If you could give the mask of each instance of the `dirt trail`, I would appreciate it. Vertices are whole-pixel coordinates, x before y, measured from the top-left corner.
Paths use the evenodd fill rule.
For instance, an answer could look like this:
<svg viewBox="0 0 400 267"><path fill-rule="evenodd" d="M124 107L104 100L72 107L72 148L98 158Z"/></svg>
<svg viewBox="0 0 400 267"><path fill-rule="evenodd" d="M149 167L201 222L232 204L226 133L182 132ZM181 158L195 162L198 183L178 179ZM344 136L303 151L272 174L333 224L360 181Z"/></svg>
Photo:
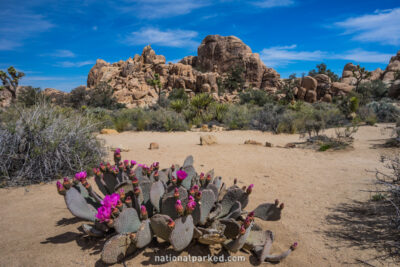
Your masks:
<svg viewBox="0 0 400 267"><path fill-rule="evenodd" d="M345 222L334 225L327 222L327 216L334 214L345 203L350 204L354 201L367 201L371 194L360 190L371 188L374 177L367 169L381 168L378 156L391 150L373 147L373 145L383 143L390 133L381 133L386 124L378 127L361 127L355 136L354 149L337 152L318 152L302 149L292 149L278 148L289 142L299 141L299 135L275 135L253 131L233 131L212 133L218 137L218 145L206 147L198 145L201 133L194 132L178 133L126 132L118 135L102 136L108 145L115 146L123 145L131 151L122 153L123 158L136 160L143 163L161 162L161 167L166 167L173 163L181 163L188 154L194 155L196 171L201 172L214 168L217 175L221 175L229 185L235 177L239 178L239 185L255 184L248 210L263 202L271 202L277 198L285 203L282 219L278 222L263 222L261 226L272 230L275 234L276 240L273 246L275 252L286 250L293 241L299 241L299 248L278 266L342 266L348 264L360 264L360 260L378 266L390 266L392 262L372 260L382 252L368 247L361 249L339 238L328 237L330 232L346 227ZM0 190L0 227L1 231L0 250L0 266L103 266L100 260L101 243L82 236L78 229L82 222L74 218L66 208L63 198L58 196L54 183L20 188ZM148 248L126 262L126 266L133 266L155 264L153 249ZM242 144L247 138L262 142L268 141L274 144L272 148ZM223 263L219 266L245 266L254 263L252 257L241 252L237 255L246 255L246 263ZM189 250L192 255L209 253L202 247ZM160 150L147 150L149 142L157 142L160 146ZM188 263L169 263L168 266L182 266ZM211 263L199 263L194 266L215 266Z"/></svg>

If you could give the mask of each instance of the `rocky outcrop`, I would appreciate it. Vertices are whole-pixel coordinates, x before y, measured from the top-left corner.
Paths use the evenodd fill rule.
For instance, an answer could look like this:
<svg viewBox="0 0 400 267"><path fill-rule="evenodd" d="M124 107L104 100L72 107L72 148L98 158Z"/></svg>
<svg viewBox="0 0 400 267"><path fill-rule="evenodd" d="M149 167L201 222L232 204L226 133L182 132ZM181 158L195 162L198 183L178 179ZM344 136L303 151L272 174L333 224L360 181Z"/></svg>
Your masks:
<svg viewBox="0 0 400 267"><path fill-rule="evenodd" d="M47 97L51 103L58 105L62 105L66 103L68 100L68 93L63 92L59 90L51 88L47 88L43 91L43 95Z"/></svg>
<svg viewBox="0 0 400 267"><path fill-rule="evenodd" d="M218 93L218 80L227 76L236 66L243 70L244 86L274 92L281 86L280 77L276 71L265 66L260 59L258 54L252 53L251 49L236 37L232 36L225 37L217 35L210 35L205 38L198 49L198 56L189 56L184 58L178 63L172 63L166 64L165 57L156 54L150 46L145 47L141 55L136 55L126 61L120 61L112 64L99 59L90 71L87 80L87 87L91 89L101 82L108 82L114 89L114 95L119 103L124 103L127 107L146 106L157 102L157 94L153 87L148 84L148 80L153 79L155 74L159 74L160 79L163 90L168 92L175 88L182 88L189 92L196 92ZM221 101L225 100L224 96Z"/></svg>

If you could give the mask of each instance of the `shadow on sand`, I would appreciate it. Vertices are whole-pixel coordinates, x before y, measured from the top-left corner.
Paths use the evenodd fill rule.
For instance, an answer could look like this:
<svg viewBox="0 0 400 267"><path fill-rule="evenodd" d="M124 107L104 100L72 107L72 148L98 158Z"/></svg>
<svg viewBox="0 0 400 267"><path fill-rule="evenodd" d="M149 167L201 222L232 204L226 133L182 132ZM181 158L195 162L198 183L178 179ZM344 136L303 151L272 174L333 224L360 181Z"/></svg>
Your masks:
<svg viewBox="0 0 400 267"><path fill-rule="evenodd" d="M400 238L400 231L394 227L391 215L394 214L393 207L387 202L383 200L379 201L368 201L364 202L356 201L341 204L336 207L331 209L331 214L325 217L329 228L323 233L329 238L337 240L339 245L335 246L329 245L332 249L356 247L361 250L366 249L374 249L379 252L379 256L366 259L356 259L356 262L346 264L363 264L369 266L373 266L369 261L391 261L399 263L400 258L399 255L400 246L399 242Z"/></svg>

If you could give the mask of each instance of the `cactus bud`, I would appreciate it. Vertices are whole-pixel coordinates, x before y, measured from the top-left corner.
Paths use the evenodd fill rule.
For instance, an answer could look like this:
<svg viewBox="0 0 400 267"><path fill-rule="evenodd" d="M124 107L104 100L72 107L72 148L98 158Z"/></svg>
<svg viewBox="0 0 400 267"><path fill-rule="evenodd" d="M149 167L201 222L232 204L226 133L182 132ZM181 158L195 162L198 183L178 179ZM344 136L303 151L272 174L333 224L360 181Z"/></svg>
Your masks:
<svg viewBox="0 0 400 267"><path fill-rule="evenodd" d="M135 187L134 189L134 193L137 198L140 194L141 192L141 191L139 187Z"/></svg>
<svg viewBox="0 0 400 267"><path fill-rule="evenodd" d="M211 182L211 178L212 179L210 174L208 174L206 178L207 182L207 183Z"/></svg>
<svg viewBox="0 0 400 267"><path fill-rule="evenodd" d="M176 170L175 169L175 165L172 165L171 168L172 171Z"/></svg>
<svg viewBox="0 0 400 267"><path fill-rule="evenodd" d="M180 197L179 193L179 189L176 187L174 190L174 197L177 199L179 199L179 195Z"/></svg>
<svg viewBox="0 0 400 267"><path fill-rule="evenodd" d="M131 160L130 163L130 167L132 168L138 163L134 160Z"/></svg>
<svg viewBox="0 0 400 267"><path fill-rule="evenodd" d="M189 190L189 195L192 196L194 196L196 192L195 191L193 187Z"/></svg>
<svg viewBox="0 0 400 267"><path fill-rule="evenodd" d="M106 167L102 161L99 166L100 170L103 172L107 171L106 170Z"/></svg>
<svg viewBox="0 0 400 267"><path fill-rule="evenodd" d="M132 207L132 200L130 196L127 196L125 200L125 202L128 207Z"/></svg>
<svg viewBox="0 0 400 267"><path fill-rule="evenodd" d="M254 186L254 184L250 184L247 188L246 192L247 194L251 194L252 190Z"/></svg>
<svg viewBox="0 0 400 267"><path fill-rule="evenodd" d="M199 186L197 184L192 187L196 193L199 192Z"/></svg>
<svg viewBox="0 0 400 267"><path fill-rule="evenodd" d="M107 226L110 228L112 228L114 225L114 220L110 218L108 221L106 221Z"/></svg>
<svg viewBox="0 0 400 267"><path fill-rule="evenodd" d="M117 217L118 216L120 212L118 208L114 208L112 211L112 215L115 217Z"/></svg>
<svg viewBox="0 0 400 267"><path fill-rule="evenodd" d="M138 186L139 182L139 181L136 176L133 176L132 183L135 188Z"/></svg>
<svg viewBox="0 0 400 267"><path fill-rule="evenodd" d="M234 185L238 184L237 183L237 178L234 178Z"/></svg>
<svg viewBox="0 0 400 267"><path fill-rule="evenodd" d="M57 187L58 193L61 195L65 195L66 193L66 191L63 185L60 181L57 181L56 185Z"/></svg>
<svg viewBox="0 0 400 267"><path fill-rule="evenodd" d="M194 200L193 196L189 195L188 198L188 202L194 201Z"/></svg>
<svg viewBox="0 0 400 267"><path fill-rule="evenodd" d="M281 209L285 208L284 207L284 203L281 203L279 207Z"/></svg>
<svg viewBox="0 0 400 267"><path fill-rule="evenodd" d="M255 213L256 212L252 211L248 213L247 217L251 219L252 220L254 220L254 217Z"/></svg>
<svg viewBox="0 0 400 267"><path fill-rule="evenodd" d="M116 163L120 161L121 159L121 151L118 147L114 152L114 159Z"/></svg>
<svg viewBox="0 0 400 267"><path fill-rule="evenodd" d="M175 225L175 222L170 218L168 222L168 226L170 229L174 229Z"/></svg>
<svg viewBox="0 0 400 267"><path fill-rule="evenodd" d="M119 173L119 169L115 166L114 167L113 165L112 170L111 172L115 175L117 175Z"/></svg>
<svg viewBox="0 0 400 267"><path fill-rule="evenodd" d="M126 168L129 167L129 160L124 160L123 163L124 161L124 165Z"/></svg>
<svg viewBox="0 0 400 267"><path fill-rule="evenodd" d="M203 192L199 191L195 193L195 198L197 202L201 200L202 194L202 193Z"/></svg>
<svg viewBox="0 0 400 267"><path fill-rule="evenodd" d="M119 192L121 202L122 201L124 201L126 196L123 188L121 188Z"/></svg>
<svg viewBox="0 0 400 267"><path fill-rule="evenodd" d="M156 182L157 181L159 180L159 174L157 170L156 170L154 174L154 178Z"/></svg>
<svg viewBox="0 0 400 267"><path fill-rule="evenodd" d="M191 214L194 210L196 206L196 202L193 200L189 201L191 200L189 200L186 207L186 212L187 214Z"/></svg>
<svg viewBox="0 0 400 267"><path fill-rule="evenodd" d="M118 163L118 166L119 170L123 171L121 170L123 170L125 166L123 162L122 161Z"/></svg>
<svg viewBox="0 0 400 267"><path fill-rule="evenodd" d="M106 170L109 172L113 171L112 170L111 164L108 162L106 164Z"/></svg>
<svg viewBox="0 0 400 267"><path fill-rule="evenodd" d="M142 204L140 208L141 218L142 220L146 220L148 217L148 215L146 207L143 205Z"/></svg>
<svg viewBox="0 0 400 267"><path fill-rule="evenodd" d="M116 206L121 212L123 208L123 205L121 201L119 199L118 202Z"/></svg>
<svg viewBox="0 0 400 267"><path fill-rule="evenodd" d="M90 184L86 181L85 180L85 184L82 183L87 190L90 191L92 190L92 188Z"/></svg>
<svg viewBox="0 0 400 267"><path fill-rule="evenodd" d="M71 182L66 176L63 180L63 184L64 188L68 190L71 186Z"/></svg>
<svg viewBox="0 0 400 267"><path fill-rule="evenodd" d="M181 216L184 214L184 209L180 200L177 200L175 206L175 208L178 214Z"/></svg>
<svg viewBox="0 0 400 267"><path fill-rule="evenodd" d="M290 248L292 251L296 249L298 245L297 241L296 243L295 241L290 247Z"/></svg>
<svg viewBox="0 0 400 267"><path fill-rule="evenodd" d="M277 199L275 199L275 206L278 206L279 204L279 200Z"/></svg>
<svg viewBox="0 0 400 267"><path fill-rule="evenodd" d="M251 220L251 218L247 217L246 218L243 224L246 229L250 226Z"/></svg>
<svg viewBox="0 0 400 267"><path fill-rule="evenodd" d="M136 237L136 233L130 233L129 236L131 240L131 241L135 241Z"/></svg>
<svg viewBox="0 0 400 267"><path fill-rule="evenodd" d="M242 225L240 229L240 234L243 235L246 233L246 229L244 225Z"/></svg>
<svg viewBox="0 0 400 267"><path fill-rule="evenodd" d="M177 180L174 176L171 181L175 186L177 184Z"/></svg>

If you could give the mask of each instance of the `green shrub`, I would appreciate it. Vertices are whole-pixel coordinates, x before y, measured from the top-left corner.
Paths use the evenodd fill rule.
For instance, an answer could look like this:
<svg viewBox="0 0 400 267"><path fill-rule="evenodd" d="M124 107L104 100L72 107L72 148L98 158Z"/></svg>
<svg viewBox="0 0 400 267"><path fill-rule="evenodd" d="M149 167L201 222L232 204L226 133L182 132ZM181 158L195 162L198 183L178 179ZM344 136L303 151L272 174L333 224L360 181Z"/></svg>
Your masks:
<svg viewBox="0 0 400 267"><path fill-rule="evenodd" d="M388 93L388 86L381 80L372 80L374 81L369 81L363 82L359 85L357 93L358 92L360 94L361 98L360 104L364 105L374 100L379 100L385 97L387 97Z"/></svg>
<svg viewBox="0 0 400 267"><path fill-rule="evenodd" d="M377 201L381 201L385 199L384 195L380 193L378 193L373 195L372 194L371 200L377 202Z"/></svg>
<svg viewBox="0 0 400 267"><path fill-rule="evenodd" d="M382 101L374 101L366 105L366 108L370 109L376 116L379 122L396 122L396 121L400 116L400 109L391 103L385 100L380 100Z"/></svg>
<svg viewBox="0 0 400 267"><path fill-rule="evenodd" d="M331 148L331 144L322 144L319 149L319 151L325 151Z"/></svg>
<svg viewBox="0 0 400 267"><path fill-rule="evenodd" d="M22 88L19 92L17 96L17 102L28 107L32 106L40 102L47 101L48 99L44 96L42 91L41 88L35 88L31 86L27 86Z"/></svg>
<svg viewBox="0 0 400 267"><path fill-rule="evenodd" d="M359 99L356 97L354 96L350 98L349 102L350 106L349 104L350 111L355 113L355 111L356 113L359 107Z"/></svg>
<svg viewBox="0 0 400 267"><path fill-rule="evenodd" d="M178 113L182 113L182 112L185 108L187 104L187 102L182 99L178 99L171 101L169 105L171 109L172 109Z"/></svg>
<svg viewBox="0 0 400 267"><path fill-rule="evenodd" d="M57 108L45 103L40 104L27 108L23 108L17 107L8 109L6 113L3 113L1 118L3 122L0 128L0 178L3 185L10 186L30 184L50 181L61 177L65 175L72 175L78 170L85 170L91 168L101 160L105 155L105 151L100 143L92 133L97 129L90 121L90 119L76 112L72 112L67 115Z"/></svg>
<svg viewBox="0 0 400 267"><path fill-rule="evenodd" d="M79 86L71 90L71 91L68 97L68 101L67 101L71 106L75 108L79 108L83 105L86 105L88 102L89 96L85 86Z"/></svg>
<svg viewBox="0 0 400 267"><path fill-rule="evenodd" d="M272 95L271 95L266 92L262 90L250 89L246 89L248 90L242 91L239 95L241 104L252 104L257 105L261 107L265 105L266 103L270 103L273 102L273 98Z"/></svg>
<svg viewBox="0 0 400 267"><path fill-rule="evenodd" d="M244 105L229 105L229 107L224 117L223 122L228 129L235 130L242 129L246 129L250 127L251 119L253 115L253 111L246 106Z"/></svg>
<svg viewBox="0 0 400 267"><path fill-rule="evenodd" d="M96 85L97 86L93 88L86 92L88 95L86 104L87 106L96 107L100 107L108 109L116 109L125 107L125 105L118 102L116 98L113 95L114 90L113 89L108 83L104 82L100 82L100 83Z"/></svg>
<svg viewBox="0 0 400 267"><path fill-rule="evenodd" d="M185 89L181 88L177 89L178 88L174 88L169 95L168 98L170 101L177 100L183 100L184 102L188 102L188 98L189 98L186 92L185 93Z"/></svg>
<svg viewBox="0 0 400 267"><path fill-rule="evenodd" d="M278 128L279 124L281 121L286 110L284 106L279 105L275 105L271 103L268 103L261 109L255 114L252 120L252 127L259 130L264 131L273 131L274 133L278 133Z"/></svg>

